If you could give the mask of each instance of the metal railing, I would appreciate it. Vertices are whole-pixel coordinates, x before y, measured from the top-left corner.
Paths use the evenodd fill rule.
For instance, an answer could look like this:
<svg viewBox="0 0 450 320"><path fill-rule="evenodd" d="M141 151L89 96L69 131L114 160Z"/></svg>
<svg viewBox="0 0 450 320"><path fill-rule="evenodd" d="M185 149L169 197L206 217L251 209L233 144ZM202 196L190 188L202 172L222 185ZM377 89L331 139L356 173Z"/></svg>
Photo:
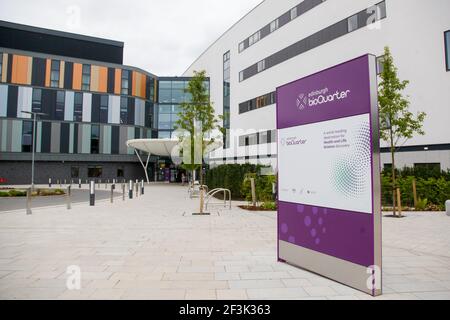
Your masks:
<svg viewBox="0 0 450 320"><path fill-rule="evenodd" d="M228 189L220 188L216 188L207 193L205 201L205 209L207 209L209 204L210 205L217 205L219 204L225 206L223 207L227 207L227 196L228 194L229 208L230 210L231 208L232 203L231 196L231 191ZM214 197L216 195L223 192L223 202L210 202Z"/></svg>

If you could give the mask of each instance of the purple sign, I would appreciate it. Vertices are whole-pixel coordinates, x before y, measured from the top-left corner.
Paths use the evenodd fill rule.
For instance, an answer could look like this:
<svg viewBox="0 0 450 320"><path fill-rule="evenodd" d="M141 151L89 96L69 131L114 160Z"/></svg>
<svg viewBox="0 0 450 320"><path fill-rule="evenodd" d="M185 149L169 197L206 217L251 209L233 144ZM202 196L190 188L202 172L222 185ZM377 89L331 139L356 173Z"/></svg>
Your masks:
<svg viewBox="0 0 450 320"><path fill-rule="evenodd" d="M381 295L381 223L379 142L377 98L376 67L375 56L366 55L277 88L278 167L279 197L278 223L279 259L311 270L374 295Z"/></svg>

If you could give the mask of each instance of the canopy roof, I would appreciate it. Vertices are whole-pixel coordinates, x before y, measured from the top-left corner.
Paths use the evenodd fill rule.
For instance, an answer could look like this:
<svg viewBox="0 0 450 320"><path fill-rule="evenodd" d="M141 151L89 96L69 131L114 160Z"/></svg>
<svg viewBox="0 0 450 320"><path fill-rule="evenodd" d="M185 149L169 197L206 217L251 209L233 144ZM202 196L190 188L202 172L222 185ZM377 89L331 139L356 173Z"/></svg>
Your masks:
<svg viewBox="0 0 450 320"><path fill-rule="evenodd" d="M174 148L178 146L180 140L176 139L136 139L132 140L128 140L126 143L128 147L143 151L147 153L155 156L170 157ZM210 152L221 147L224 144L220 141L214 141L214 143L210 144L208 148Z"/></svg>

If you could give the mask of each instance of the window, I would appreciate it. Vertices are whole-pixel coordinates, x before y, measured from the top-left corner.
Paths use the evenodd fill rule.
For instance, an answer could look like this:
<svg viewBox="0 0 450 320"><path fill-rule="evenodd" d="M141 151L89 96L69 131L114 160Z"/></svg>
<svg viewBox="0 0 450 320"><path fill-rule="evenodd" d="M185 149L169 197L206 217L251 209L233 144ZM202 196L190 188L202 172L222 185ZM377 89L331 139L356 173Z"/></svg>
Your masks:
<svg viewBox="0 0 450 320"><path fill-rule="evenodd" d="M239 42L239 52L241 52L245 50L245 42L241 42L240 44Z"/></svg>
<svg viewBox="0 0 450 320"><path fill-rule="evenodd" d="M265 68L265 60L261 60L263 61L258 62L257 66L258 72L260 72L264 70Z"/></svg>
<svg viewBox="0 0 450 320"><path fill-rule="evenodd" d="M449 31L445 32L445 46L446 64L446 70L449 71L450 71L450 29Z"/></svg>
<svg viewBox="0 0 450 320"><path fill-rule="evenodd" d="M100 123L108 123L108 114L109 96L107 95L102 95L100 99Z"/></svg>
<svg viewBox="0 0 450 320"><path fill-rule="evenodd" d="M121 97L120 106L120 123L123 124L128 124L128 99L125 97Z"/></svg>
<svg viewBox="0 0 450 320"><path fill-rule="evenodd" d="M3 69L3 53L0 53L0 81L1 81Z"/></svg>
<svg viewBox="0 0 450 320"><path fill-rule="evenodd" d="M56 98L55 118L57 120L63 121L64 120L65 104L65 92L63 91L57 91Z"/></svg>
<svg viewBox="0 0 450 320"><path fill-rule="evenodd" d="M242 70L239 74L239 80L241 83L244 79L244 74Z"/></svg>
<svg viewBox="0 0 450 320"><path fill-rule="evenodd" d="M379 75L383 72L384 68L384 56L380 56L379 58L378 56L376 60L377 64L377 74Z"/></svg>
<svg viewBox="0 0 450 320"><path fill-rule="evenodd" d="M231 59L230 50L224 54L223 65L223 121L223 125L224 129L230 129L230 118L231 94L230 89L231 91L230 80L230 57ZM224 134L223 141L223 145L224 149L230 148L230 143L228 137L227 139L227 134Z"/></svg>
<svg viewBox="0 0 450 320"><path fill-rule="evenodd" d="M96 125L92 125L91 128L91 154L99 154L99 150L100 132L100 126Z"/></svg>
<svg viewBox="0 0 450 320"><path fill-rule="evenodd" d="M50 86L53 87L59 87L60 73L60 61L58 60L51 60L51 67L50 82Z"/></svg>
<svg viewBox="0 0 450 320"><path fill-rule="evenodd" d="M123 167L119 167L117 170L117 178L123 178L124 176L124 169Z"/></svg>
<svg viewBox="0 0 450 320"><path fill-rule="evenodd" d="M79 178L80 176L79 171L80 171L79 167L71 167L71 178Z"/></svg>
<svg viewBox="0 0 450 320"><path fill-rule="evenodd" d="M32 111L35 112L41 112L41 110L42 90L40 89L33 88L32 99Z"/></svg>
<svg viewBox="0 0 450 320"><path fill-rule="evenodd" d="M82 70L82 90L84 90L89 91L90 89L91 71L91 66L89 65L83 65Z"/></svg>
<svg viewBox="0 0 450 320"><path fill-rule="evenodd" d="M249 38L249 44L250 46L259 41L260 39L260 31L258 31Z"/></svg>
<svg viewBox="0 0 450 320"><path fill-rule="evenodd" d="M293 19L297 18L298 14L297 7L293 7L295 8L292 8L290 12L290 16L291 20L295 20Z"/></svg>
<svg viewBox="0 0 450 320"><path fill-rule="evenodd" d="M158 134L158 138L161 139L170 139L171 137L171 132L169 131L159 131Z"/></svg>
<svg viewBox="0 0 450 320"><path fill-rule="evenodd" d="M159 84L159 102L162 103L171 103L172 101L172 82L170 81L160 81Z"/></svg>
<svg viewBox="0 0 450 320"><path fill-rule="evenodd" d="M121 94L126 95L128 95L129 91L129 71L127 70L122 70L121 87Z"/></svg>
<svg viewBox="0 0 450 320"><path fill-rule="evenodd" d="M96 166L94 167L88 167L88 178L98 178L102 177L102 167L100 166Z"/></svg>
<svg viewBox="0 0 450 320"><path fill-rule="evenodd" d="M76 92L74 96L74 121L76 122L80 122L82 121L83 107L83 94L79 92Z"/></svg>
<svg viewBox="0 0 450 320"><path fill-rule="evenodd" d="M273 32L278 29L279 25L279 20L277 19L273 21L272 21L270 25L270 32Z"/></svg>
<svg viewBox="0 0 450 320"><path fill-rule="evenodd" d="M349 18L348 19L348 32L351 32L357 29L358 29L358 17L359 16L355 15Z"/></svg>
<svg viewBox="0 0 450 320"><path fill-rule="evenodd" d="M440 172L441 170L441 164L439 163L415 163L414 165L414 169L420 169L428 171L436 171Z"/></svg>
<svg viewBox="0 0 450 320"><path fill-rule="evenodd" d="M377 5L377 16L378 20L379 20L383 19L387 17L386 8L386 2L384 1L378 4Z"/></svg>
<svg viewBox="0 0 450 320"><path fill-rule="evenodd" d="M33 128L33 122L31 121L23 121L22 132L22 152L32 152Z"/></svg>

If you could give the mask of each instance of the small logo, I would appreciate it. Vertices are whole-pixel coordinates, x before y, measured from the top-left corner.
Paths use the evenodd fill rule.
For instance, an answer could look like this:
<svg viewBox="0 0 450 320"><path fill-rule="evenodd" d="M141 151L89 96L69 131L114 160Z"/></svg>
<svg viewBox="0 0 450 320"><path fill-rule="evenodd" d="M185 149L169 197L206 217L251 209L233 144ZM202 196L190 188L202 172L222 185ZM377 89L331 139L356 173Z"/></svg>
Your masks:
<svg viewBox="0 0 450 320"><path fill-rule="evenodd" d="M281 145L284 146L286 145L286 140L287 139L283 138L281 140Z"/></svg>
<svg viewBox="0 0 450 320"><path fill-rule="evenodd" d="M297 98L296 104L297 102L297 108L300 110L304 110L306 107L308 103L308 100L305 94L300 94Z"/></svg>

